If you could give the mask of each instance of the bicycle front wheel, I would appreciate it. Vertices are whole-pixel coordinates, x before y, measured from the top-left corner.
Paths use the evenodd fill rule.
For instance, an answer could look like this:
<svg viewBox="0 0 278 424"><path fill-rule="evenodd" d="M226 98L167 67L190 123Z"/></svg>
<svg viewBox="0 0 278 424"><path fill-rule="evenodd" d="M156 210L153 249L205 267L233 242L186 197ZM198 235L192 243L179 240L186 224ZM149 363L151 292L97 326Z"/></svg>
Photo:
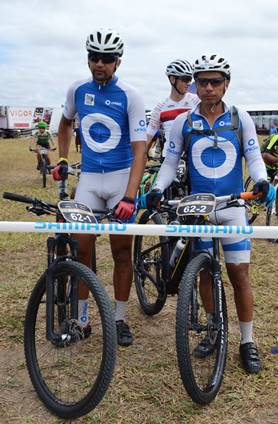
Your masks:
<svg viewBox="0 0 278 424"><path fill-rule="evenodd" d="M176 343L178 364L183 384L187 392L194 402L202 405L209 404L216 396L220 388L224 372L227 354L227 336L228 332L227 313L225 296L221 279L216 284L216 290L220 290L217 297L213 288L211 291L212 302L214 303L214 311L218 309L215 305L218 296L219 314L215 311L209 319L200 294L200 277L204 278L204 273L208 276L212 275L211 262L211 258L206 254L198 254L188 265L182 277L178 298L176 317ZM206 338L214 347L209 355L203 356L198 348L200 344ZM212 281L207 283L212 288Z"/></svg>
<svg viewBox="0 0 278 424"><path fill-rule="evenodd" d="M250 225L255 221L259 214L259 207L255 200L245 200L245 202L247 205L247 214L248 224ZM250 175L246 180L244 184L244 189L247 193L248 192L253 190L254 182L251 178Z"/></svg>
<svg viewBox="0 0 278 424"><path fill-rule="evenodd" d="M166 290L166 279L168 278L169 268L169 248L167 240L167 237L147 236L135 236L134 243L134 274L136 290L139 302L146 315L154 315L161 311L165 303L167 295ZM146 210L139 219L139 224L162 224L162 218L158 213L152 214Z"/></svg>
<svg viewBox="0 0 278 424"><path fill-rule="evenodd" d="M24 338L25 355L29 374L33 385L38 395L47 408L62 418L75 418L86 414L100 402L107 390L112 377L115 364L116 352L116 328L110 301L104 289L92 271L84 265L71 260L67 260L56 264L52 269L51 279L47 282L47 273L43 273L33 290L27 308L25 321ZM78 307L78 288L82 281L89 291L89 311L90 325L82 331L76 319L72 319L74 308ZM60 334L65 343L56 343L47 339L47 313L46 288L46 284L53 284L53 301L51 305L54 321L54 330L56 334Z"/></svg>
<svg viewBox="0 0 278 424"><path fill-rule="evenodd" d="M46 186L47 170L47 163L45 158L43 156L41 159L41 172L42 174L43 188L47 187Z"/></svg>

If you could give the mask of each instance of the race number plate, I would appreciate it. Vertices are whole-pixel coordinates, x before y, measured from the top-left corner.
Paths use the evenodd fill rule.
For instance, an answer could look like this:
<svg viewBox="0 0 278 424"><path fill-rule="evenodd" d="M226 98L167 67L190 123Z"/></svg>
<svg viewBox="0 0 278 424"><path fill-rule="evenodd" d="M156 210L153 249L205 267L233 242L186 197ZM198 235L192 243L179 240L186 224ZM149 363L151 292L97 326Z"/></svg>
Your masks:
<svg viewBox="0 0 278 424"><path fill-rule="evenodd" d="M98 222L92 211L89 207L81 203L74 201L61 201L58 203L58 207L63 216L67 222L71 222L73 223L77 222L84 223L94 223Z"/></svg>
<svg viewBox="0 0 278 424"><path fill-rule="evenodd" d="M201 194L196 194L188 196L182 199L178 205L177 210L177 216L192 215L206 215L214 211L216 202L215 196L213 194L203 193L199 193Z"/></svg>
<svg viewBox="0 0 278 424"><path fill-rule="evenodd" d="M44 148L39 148L39 152L42 156L44 154L47 155L48 153L48 149Z"/></svg>

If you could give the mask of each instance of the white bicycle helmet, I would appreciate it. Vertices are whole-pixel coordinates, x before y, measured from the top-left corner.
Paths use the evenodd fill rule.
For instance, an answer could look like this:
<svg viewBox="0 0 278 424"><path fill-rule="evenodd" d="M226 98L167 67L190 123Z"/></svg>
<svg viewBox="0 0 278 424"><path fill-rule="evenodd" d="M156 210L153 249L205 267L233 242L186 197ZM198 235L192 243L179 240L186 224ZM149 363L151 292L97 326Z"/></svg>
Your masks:
<svg viewBox="0 0 278 424"><path fill-rule="evenodd" d="M200 72L204 71L208 72L217 71L223 73L229 80L231 76L230 67L230 66L226 59L217 54L213 54L211 55L203 55L195 61L194 65L193 66L193 77L196 78L196 75Z"/></svg>
<svg viewBox="0 0 278 424"><path fill-rule="evenodd" d="M118 32L111 29L105 29L101 28L88 35L86 43L86 48L88 52L103 53L110 53L118 55L120 57L123 53L124 44L122 39Z"/></svg>
<svg viewBox="0 0 278 424"><path fill-rule="evenodd" d="M187 61L186 60L182 60L176 59L178 60L173 61L167 66L166 71L166 75L169 76L177 76L175 77L185 76L192 77L192 68L191 64Z"/></svg>

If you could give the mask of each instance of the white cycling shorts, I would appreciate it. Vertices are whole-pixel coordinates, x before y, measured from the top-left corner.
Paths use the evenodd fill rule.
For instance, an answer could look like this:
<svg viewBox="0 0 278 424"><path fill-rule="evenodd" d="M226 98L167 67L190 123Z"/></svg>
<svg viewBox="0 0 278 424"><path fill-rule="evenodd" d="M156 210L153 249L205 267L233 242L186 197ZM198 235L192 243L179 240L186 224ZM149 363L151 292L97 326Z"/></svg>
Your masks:
<svg viewBox="0 0 278 424"><path fill-rule="evenodd" d="M129 179L130 168L125 169L108 173L91 173L81 172L78 184L76 189L75 200L88 206L92 209L111 209L116 206L119 201L124 197ZM128 222L134 222L135 218L135 214L134 214Z"/></svg>
<svg viewBox="0 0 278 424"><path fill-rule="evenodd" d="M250 239L242 238L221 238L220 240L223 248L225 263L250 263ZM227 225L244 226L248 225L246 210L244 207L232 207L224 210L211 213L209 217L212 224L221 225ZM212 253L212 240L208 238L201 238L196 241L195 249L198 251L203 250L208 250Z"/></svg>

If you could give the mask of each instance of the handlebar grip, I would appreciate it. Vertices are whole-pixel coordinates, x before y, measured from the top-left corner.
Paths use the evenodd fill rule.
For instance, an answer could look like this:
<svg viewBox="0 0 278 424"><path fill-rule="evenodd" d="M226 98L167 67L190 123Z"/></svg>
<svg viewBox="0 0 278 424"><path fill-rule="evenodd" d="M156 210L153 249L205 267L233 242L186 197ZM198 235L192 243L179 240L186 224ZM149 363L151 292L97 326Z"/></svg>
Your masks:
<svg viewBox="0 0 278 424"><path fill-rule="evenodd" d="M253 192L244 192L240 193L240 195L241 200L242 199L249 200L253 200L261 198L263 194L261 193L253 194Z"/></svg>
<svg viewBox="0 0 278 424"><path fill-rule="evenodd" d="M31 204L33 204L34 200L34 199L30 197L17 194L16 193L4 192L3 194L3 198L15 201Z"/></svg>

